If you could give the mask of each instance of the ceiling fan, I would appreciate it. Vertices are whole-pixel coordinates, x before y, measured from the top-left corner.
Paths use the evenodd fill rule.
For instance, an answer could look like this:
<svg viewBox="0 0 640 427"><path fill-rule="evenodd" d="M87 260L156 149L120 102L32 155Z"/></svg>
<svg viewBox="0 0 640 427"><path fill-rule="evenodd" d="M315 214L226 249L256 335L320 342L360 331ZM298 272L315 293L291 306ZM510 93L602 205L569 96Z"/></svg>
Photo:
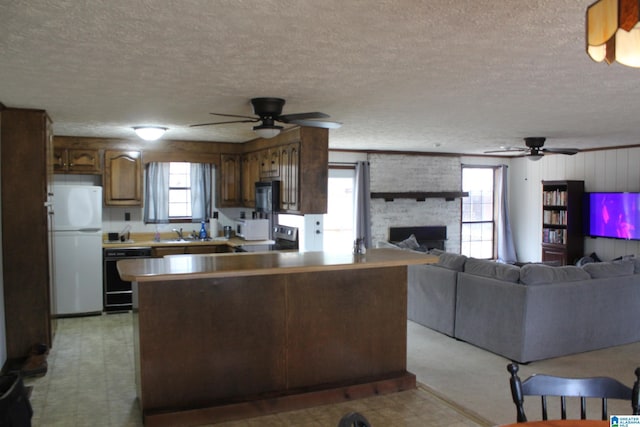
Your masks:
<svg viewBox="0 0 640 427"><path fill-rule="evenodd" d="M288 114L282 115L282 110L285 103L285 99L269 97L251 98L251 103L253 107L254 113L257 117L217 113L209 113L217 116L238 118L243 120L236 120L197 124L191 125L191 127L214 125L219 125L233 123L253 123L262 122L258 125L253 127L253 130L260 136L264 138L270 138L278 135L283 128L283 126L276 125L276 122L312 127L327 128L332 129L339 128L342 124L338 122L323 121L318 119L323 119L331 117L325 113L315 112Z"/></svg>
<svg viewBox="0 0 640 427"><path fill-rule="evenodd" d="M504 147L499 150L485 151L486 154L494 153L515 152L527 153L525 155L531 160L539 160L546 153L573 155L579 152L579 150L574 148L543 148L546 138L544 137L525 137L524 140L526 147Z"/></svg>

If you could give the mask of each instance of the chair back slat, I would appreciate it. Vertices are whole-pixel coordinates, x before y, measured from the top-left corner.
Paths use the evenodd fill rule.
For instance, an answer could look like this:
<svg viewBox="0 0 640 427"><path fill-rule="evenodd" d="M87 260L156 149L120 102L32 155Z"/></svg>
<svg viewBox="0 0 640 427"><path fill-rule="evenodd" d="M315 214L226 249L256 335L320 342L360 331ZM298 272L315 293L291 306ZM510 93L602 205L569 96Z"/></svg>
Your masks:
<svg viewBox="0 0 640 427"><path fill-rule="evenodd" d="M560 397L561 419L567 419L566 397L573 397L580 398L580 419L587 419L586 398L599 398L602 402L602 420L608 420L607 399L618 399L630 401L633 415L640 415L640 367L635 370L636 378L632 389L615 379L607 377L573 378L567 378L541 374L534 374L522 382L517 374L519 368L517 364L511 363L506 367L511 374L510 382L512 397L517 410L517 422L526 422L527 418L524 409L524 396L540 396L542 409L542 420L548 420L547 396Z"/></svg>
<svg viewBox="0 0 640 427"><path fill-rule="evenodd" d="M542 416L545 421L548 419L547 410L547 399L545 395L541 396L542 408Z"/></svg>

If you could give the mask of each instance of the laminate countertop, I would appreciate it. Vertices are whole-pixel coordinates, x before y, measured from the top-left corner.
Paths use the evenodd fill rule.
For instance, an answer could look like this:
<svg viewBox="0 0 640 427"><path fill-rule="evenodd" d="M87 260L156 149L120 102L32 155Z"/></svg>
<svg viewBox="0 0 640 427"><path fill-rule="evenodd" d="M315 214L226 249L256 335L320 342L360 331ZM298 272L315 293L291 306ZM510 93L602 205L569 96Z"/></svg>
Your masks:
<svg viewBox="0 0 640 427"><path fill-rule="evenodd" d="M381 248L368 250L365 255L354 255L350 253L312 252L277 252L177 255L148 259L131 259L118 261L117 268L123 280L142 282L165 280L176 280L206 278L250 276L289 273L386 267L434 263L438 261L438 256L401 250Z"/></svg>

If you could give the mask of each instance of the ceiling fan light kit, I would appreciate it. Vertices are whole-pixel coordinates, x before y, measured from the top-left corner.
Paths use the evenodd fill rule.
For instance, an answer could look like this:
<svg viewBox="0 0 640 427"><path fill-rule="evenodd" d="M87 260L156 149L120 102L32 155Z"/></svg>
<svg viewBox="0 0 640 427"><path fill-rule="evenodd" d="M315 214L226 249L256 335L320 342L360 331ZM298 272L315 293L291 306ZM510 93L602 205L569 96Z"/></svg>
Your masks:
<svg viewBox="0 0 640 427"><path fill-rule="evenodd" d="M254 126L253 129L258 136L265 139L273 138L279 134L284 127L280 126L258 125L260 126Z"/></svg>
<svg viewBox="0 0 640 427"><path fill-rule="evenodd" d="M167 127L151 126L138 126L133 128L137 135L141 138L148 141L154 141L158 139L167 131Z"/></svg>
<svg viewBox="0 0 640 427"><path fill-rule="evenodd" d="M317 120L331 117L329 115L319 112L288 114L283 115L282 112L285 100L281 98L266 97L250 99L254 113L257 117L230 114L216 113L209 114L226 117L232 117L240 119L228 121L197 124L192 125L190 127L228 124L233 123L254 123L261 122L261 124L253 127L253 130L262 138L271 138L276 136L283 130L283 126L276 125L275 122L303 126L335 129L340 127L342 123Z"/></svg>
<svg viewBox="0 0 640 427"><path fill-rule="evenodd" d="M586 49L589 56L596 62L606 61L608 65L615 61L630 67L640 68L640 28L639 24L640 16L640 0L599 0L588 7L586 14Z"/></svg>

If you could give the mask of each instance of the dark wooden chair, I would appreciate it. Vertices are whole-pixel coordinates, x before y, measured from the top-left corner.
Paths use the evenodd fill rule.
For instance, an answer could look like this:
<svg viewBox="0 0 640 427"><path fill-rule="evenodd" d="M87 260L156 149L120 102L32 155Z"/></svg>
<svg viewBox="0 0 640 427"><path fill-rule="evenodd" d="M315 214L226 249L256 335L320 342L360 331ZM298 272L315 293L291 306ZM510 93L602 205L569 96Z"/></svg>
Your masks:
<svg viewBox="0 0 640 427"><path fill-rule="evenodd" d="M343 416L339 422L338 427L371 427L371 425L365 417L359 413L355 412L350 412Z"/></svg>
<svg viewBox="0 0 640 427"><path fill-rule="evenodd" d="M507 370L511 373L510 384L512 397L517 410L517 423L526 422L527 418L523 406L524 396L541 396L542 412L542 419L547 421L547 396L560 397L561 413L561 419L567 419L566 412L566 397L580 397L580 419L586 419L586 398L602 398L602 420L608 420L607 399L620 399L629 401L634 415L640 414L639 407L639 401L640 367L635 370L636 379L633 388L627 386L612 378L606 377L574 378L567 378L537 374L531 376L522 382L517 374L519 367L516 363L512 363L507 366Z"/></svg>

